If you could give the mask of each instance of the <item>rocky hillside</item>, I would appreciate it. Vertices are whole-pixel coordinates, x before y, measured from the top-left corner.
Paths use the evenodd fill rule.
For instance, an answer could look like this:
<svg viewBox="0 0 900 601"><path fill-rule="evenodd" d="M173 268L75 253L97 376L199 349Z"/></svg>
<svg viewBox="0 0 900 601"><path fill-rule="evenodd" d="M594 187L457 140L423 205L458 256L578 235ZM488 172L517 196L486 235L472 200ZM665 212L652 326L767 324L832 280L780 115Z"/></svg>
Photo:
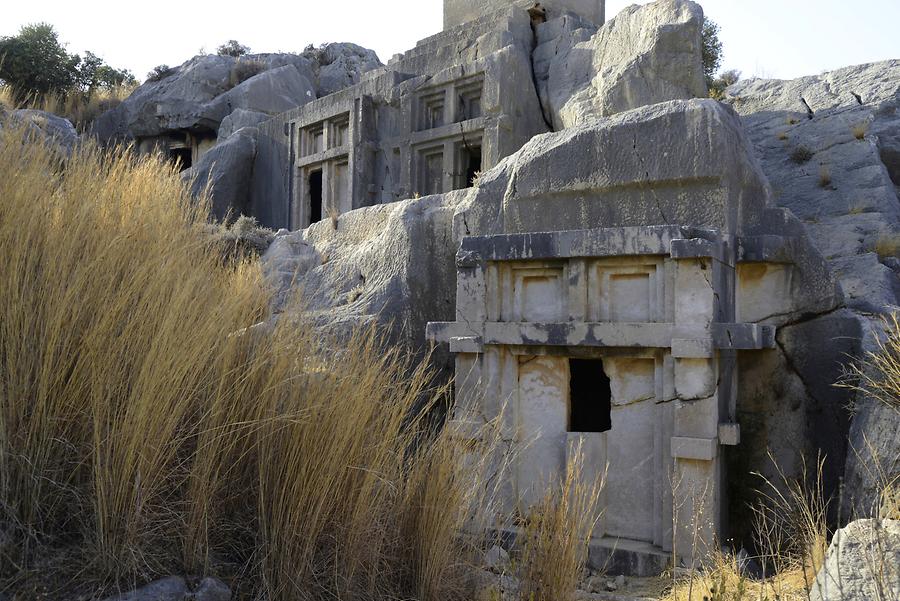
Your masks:
<svg viewBox="0 0 900 601"><path fill-rule="evenodd" d="M380 67L381 63L374 52L350 43L335 43L299 54L257 54L240 57L209 55L198 56L144 84L119 106L101 116L94 125L94 134L103 142L161 135L171 130L197 130L217 133L222 122L236 110L249 111L236 118L227 127L233 130L235 120L245 123L294 108L358 82L361 74Z"/></svg>
<svg viewBox="0 0 900 601"><path fill-rule="evenodd" d="M727 89L726 100L739 114L772 189L774 202L788 209L803 222L814 244L830 263L844 295L844 305L859 321L861 343L848 349L853 355L874 351L881 327L880 316L897 310L900 297L900 97L900 59L846 68L790 81L754 79L743 81ZM871 399L855 398L856 412L850 428L845 477L845 512L869 515L885 478L900 474L900 418L895 411ZM823 349L840 345L847 332L832 332L830 336L823 331ZM831 395L834 403L841 397L832 390L815 388L808 377L805 382L811 394Z"/></svg>

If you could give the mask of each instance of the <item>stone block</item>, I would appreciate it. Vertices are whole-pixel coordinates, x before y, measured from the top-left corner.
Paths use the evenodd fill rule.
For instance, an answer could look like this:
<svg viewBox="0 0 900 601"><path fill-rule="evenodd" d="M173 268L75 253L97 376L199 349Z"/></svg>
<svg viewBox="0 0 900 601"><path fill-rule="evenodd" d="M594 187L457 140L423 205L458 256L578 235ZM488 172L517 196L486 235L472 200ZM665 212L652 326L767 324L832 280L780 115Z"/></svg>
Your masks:
<svg viewBox="0 0 900 601"><path fill-rule="evenodd" d="M711 461L716 457L719 441L716 439L709 439L678 437L674 437L671 441L672 448L671 452L673 458L703 461Z"/></svg>

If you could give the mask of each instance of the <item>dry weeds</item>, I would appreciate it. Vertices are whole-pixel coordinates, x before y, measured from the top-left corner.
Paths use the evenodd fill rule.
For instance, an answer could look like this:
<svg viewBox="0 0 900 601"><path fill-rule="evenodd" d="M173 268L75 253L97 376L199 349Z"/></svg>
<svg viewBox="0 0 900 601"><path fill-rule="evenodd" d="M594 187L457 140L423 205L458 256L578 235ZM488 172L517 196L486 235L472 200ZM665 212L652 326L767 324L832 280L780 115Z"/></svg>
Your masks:
<svg viewBox="0 0 900 601"><path fill-rule="evenodd" d="M110 583L126 587L172 573L214 574L240 585L238 595L264 595L272 599L452 599L464 596L460 573L477 551L483 533L462 528L491 503L478 472L498 435L484 434L485 444L475 448L432 423L445 391L431 389L431 375L367 328L340 342L300 321L267 322L269 301L258 263L241 257L223 263L218 245L210 243L206 205L193 203L174 169L160 158L108 153L86 144L62 166L46 147L24 141L22 131L3 129L0 156L0 372L0 524L7 525L13 543L4 547L0 584L14 589L38 567L45 573L67 571L42 560L61 544L72 550L66 563L92 595Z"/></svg>

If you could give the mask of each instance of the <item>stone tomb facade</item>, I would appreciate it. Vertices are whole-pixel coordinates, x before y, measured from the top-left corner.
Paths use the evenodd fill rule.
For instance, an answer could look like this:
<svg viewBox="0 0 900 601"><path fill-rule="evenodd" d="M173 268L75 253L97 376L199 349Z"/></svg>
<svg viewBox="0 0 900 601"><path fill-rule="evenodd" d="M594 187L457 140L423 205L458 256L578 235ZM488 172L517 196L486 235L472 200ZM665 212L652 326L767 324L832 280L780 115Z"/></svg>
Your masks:
<svg viewBox="0 0 900 601"><path fill-rule="evenodd" d="M462 67L434 78L423 86L419 80L398 82L399 74L391 73L336 98L330 97L303 108L287 125L291 141L292 182L290 191L289 228L304 228L332 214L342 214L353 209L407 197L424 196L470 187L479 173L498 162L501 137L498 118L485 114L483 102L491 102L491 108L502 98L495 79L486 80L485 72L477 66Z"/></svg>
<svg viewBox="0 0 900 601"><path fill-rule="evenodd" d="M458 256L457 322L428 324L430 339L448 342L456 358L457 427L465 432L479 426L470 422L475 414L489 420L503 414L505 434L520 449L507 493L507 504L526 507L542 499L548 484L562 476L579 448L584 458L583 472L588 479L603 480L602 513L592 548L592 564L603 564L613 548L630 554L625 571L651 574L675 552L686 564L694 553L706 555L693 544L712 545L725 533L724 464L721 447L739 444L741 431L734 421L737 384L736 353L774 347L775 328L735 322L737 246L749 244L720 236L716 231L670 226L649 226L464 238Z"/></svg>
<svg viewBox="0 0 900 601"><path fill-rule="evenodd" d="M470 187L479 172L488 170L519 149L535 135L547 131L532 78L531 51L533 35L529 13L518 7L508 7L421 41L415 48L394 58L385 68L365 74L360 83L277 116L259 126L261 139L254 167L252 213L262 224L276 228L303 229L315 222L359 208Z"/></svg>
<svg viewBox="0 0 900 601"><path fill-rule="evenodd" d="M214 147L216 140L215 135L207 132L184 130L176 130L160 136L140 137L135 140L135 144L140 154L151 154L159 152L178 165L182 172L200 161L204 154Z"/></svg>

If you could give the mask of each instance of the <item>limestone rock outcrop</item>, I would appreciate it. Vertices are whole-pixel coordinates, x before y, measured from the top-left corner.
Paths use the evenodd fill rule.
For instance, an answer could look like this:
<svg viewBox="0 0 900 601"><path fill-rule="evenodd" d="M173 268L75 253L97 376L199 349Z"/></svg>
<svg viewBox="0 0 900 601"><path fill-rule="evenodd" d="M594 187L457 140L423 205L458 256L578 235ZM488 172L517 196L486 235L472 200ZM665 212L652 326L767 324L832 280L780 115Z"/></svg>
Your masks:
<svg viewBox="0 0 900 601"><path fill-rule="evenodd" d="M189 183L193 197L199 197L208 185L211 201L211 212L217 219L234 218L246 213L253 162L257 147L257 130L253 127L244 127L215 146L204 155L198 164L182 173L182 178Z"/></svg>
<svg viewBox="0 0 900 601"><path fill-rule="evenodd" d="M848 434L848 453L844 476L845 498L842 508L846 517L850 518L881 515L885 505L891 503L890 495L898 494L896 483L900 473L900 411L869 395L859 394L853 399L854 415ZM886 335L881 321L861 318L862 332L860 353L879 352L877 341ZM873 373L876 378L881 374Z"/></svg>
<svg viewBox="0 0 900 601"><path fill-rule="evenodd" d="M880 599L900 599L900 520L876 520L870 519L853 522L836 533L826 557L825 563L812 587L809 601L866 601Z"/></svg>
<svg viewBox="0 0 900 601"><path fill-rule="evenodd" d="M878 315L896 310L900 296L900 174L897 160L900 143L900 59L841 69L833 72L788 81L752 79L740 82L727 89L727 100L741 116L764 172L772 185L774 203L789 209L801 220L813 243L829 262L848 306L860 321L842 363L875 349L874 341L880 328ZM821 405L856 403L856 412L849 430L849 446L846 453L844 512L849 516L869 516L877 505L879 487L900 474L900 464L894 459L900 456L900 414L876 402L823 388L818 392ZM821 356L819 360L832 385L839 375L829 368L833 360ZM839 342L824 333L818 348L833 348Z"/></svg>
<svg viewBox="0 0 900 601"><path fill-rule="evenodd" d="M306 313L315 323L336 329L357 327L376 320L390 327L395 341L415 350L425 348L424 325L436 315L452 318L455 280L455 245L451 226L454 206L465 191L359 209L315 224L306 230L278 236L262 260L270 280L279 290L279 309L291 308L292 293L300 292Z"/></svg>
<svg viewBox="0 0 900 601"><path fill-rule="evenodd" d="M900 118L895 107L900 97L900 60L846 68L826 74L787 81L753 79L738 83L727 90L728 99L741 115L764 170L773 187L775 203L790 209L805 225L822 254L832 262L846 294L848 306L866 313L880 313L897 304L900 281L893 266L900 234L900 202L897 188L883 156L892 157L893 149L900 144Z"/></svg>
<svg viewBox="0 0 900 601"><path fill-rule="evenodd" d="M351 44L330 44L313 53L298 54L255 54L238 58L214 55L197 56L153 81L147 81L120 105L100 116L95 123L93 132L101 141L121 140L158 136L170 131L184 130L216 132L222 120L236 108L274 114L294 108L357 81L362 73L381 66L373 52Z"/></svg>
<svg viewBox="0 0 900 601"><path fill-rule="evenodd" d="M313 59L318 96L322 97L334 93L359 82L362 74L383 67L375 52L352 43L332 43L324 46L306 51L304 55Z"/></svg>
<svg viewBox="0 0 900 601"><path fill-rule="evenodd" d="M221 141L224 140L237 131L245 127L254 127L261 123L269 118L268 114L256 110L236 109L222 120L217 135L217 139Z"/></svg>
<svg viewBox="0 0 900 601"><path fill-rule="evenodd" d="M68 155L73 151L79 140L79 134L71 122L66 119L45 111L30 109L11 110L6 114L0 106L0 127L2 127L2 121L7 120L12 124L27 127L37 138L46 142L63 154Z"/></svg>
<svg viewBox="0 0 900 601"><path fill-rule="evenodd" d="M311 73L305 73L292 64L289 64L264 71L247 79L233 88L215 98L204 110L207 117L220 121L234 111L239 109L265 113L270 115L280 113L302 105L316 98L316 91L310 78Z"/></svg>
<svg viewBox="0 0 900 601"><path fill-rule="evenodd" d="M545 61L552 55L545 67L547 74L537 74L555 129L562 129L593 119L664 101L707 96L702 68L701 51L702 7L688 0L660 0L642 6L634 5L627 7L588 38L591 29L587 23L571 18L566 22L540 25L537 56Z"/></svg>

